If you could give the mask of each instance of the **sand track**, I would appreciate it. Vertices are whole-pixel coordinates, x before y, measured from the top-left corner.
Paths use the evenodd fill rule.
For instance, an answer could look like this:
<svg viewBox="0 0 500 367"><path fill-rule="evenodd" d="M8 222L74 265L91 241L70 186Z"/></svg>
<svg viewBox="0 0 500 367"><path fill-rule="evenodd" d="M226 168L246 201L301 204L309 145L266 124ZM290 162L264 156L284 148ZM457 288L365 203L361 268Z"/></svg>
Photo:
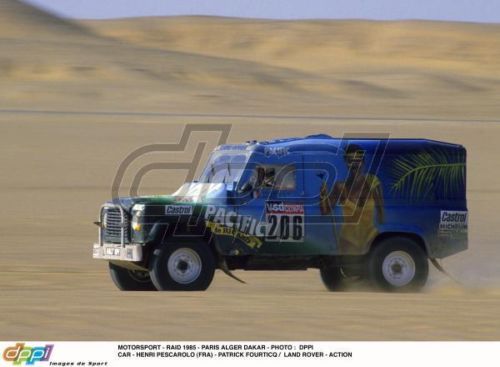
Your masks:
<svg viewBox="0 0 500 367"><path fill-rule="evenodd" d="M4 317L0 318L0 339L159 340L297 340L494 340L500 338L500 278L496 211L500 202L500 175L494 169L500 146L495 144L485 147L486 138L500 138L500 125L484 122L479 130L470 124L442 122L327 121L299 120L287 121L287 132L283 132L283 119L172 117L153 116L19 115L0 114L0 139L3 172L9 172L0 177L0 201L4 209L0 213L1 250L0 263L0 308ZM233 122L230 142L323 132L338 136L345 132L391 132L393 137L422 136L465 144L468 149L468 190L470 217L470 250L444 260L445 267L464 285L460 287L433 270L425 293L397 295L372 292L362 287L336 294L325 291L316 271L298 272L236 272L249 283L243 286L218 271L212 288L203 293L123 293L115 289L107 273L106 263L91 260L91 245L97 234L93 224L99 205L110 197L110 185L119 163L130 151L144 144L177 141L186 122ZM182 182L184 172L154 172L146 177L139 192L144 194L171 192ZM186 160L192 155L196 144L190 143L186 152L174 157L150 156L140 162L144 164L159 160ZM126 186L139 165L126 174Z"/></svg>

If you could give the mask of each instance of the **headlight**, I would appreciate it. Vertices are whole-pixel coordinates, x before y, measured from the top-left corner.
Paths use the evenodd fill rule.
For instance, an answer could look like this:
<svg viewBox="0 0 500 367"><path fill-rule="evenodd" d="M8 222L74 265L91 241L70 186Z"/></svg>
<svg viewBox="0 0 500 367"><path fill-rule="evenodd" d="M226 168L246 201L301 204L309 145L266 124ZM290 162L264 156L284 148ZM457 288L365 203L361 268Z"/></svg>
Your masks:
<svg viewBox="0 0 500 367"><path fill-rule="evenodd" d="M102 228L106 229L107 227L108 214L105 210L102 218L101 223Z"/></svg>
<svg viewBox="0 0 500 367"><path fill-rule="evenodd" d="M133 230L136 231L140 231L142 228L142 224L140 223L140 219L144 214L145 205L143 204L135 204L132 208L132 220L131 225Z"/></svg>
<svg viewBox="0 0 500 367"><path fill-rule="evenodd" d="M145 204L135 204L132 208L132 213L137 212L143 212L145 209Z"/></svg>

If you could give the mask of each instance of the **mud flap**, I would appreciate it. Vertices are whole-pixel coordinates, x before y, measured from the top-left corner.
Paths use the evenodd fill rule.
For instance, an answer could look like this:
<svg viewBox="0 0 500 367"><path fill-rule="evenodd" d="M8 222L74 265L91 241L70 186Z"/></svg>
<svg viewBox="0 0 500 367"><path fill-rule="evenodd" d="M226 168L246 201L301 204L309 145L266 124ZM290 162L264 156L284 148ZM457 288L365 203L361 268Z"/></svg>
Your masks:
<svg viewBox="0 0 500 367"><path fill-rule="evenodd" d="M456 283L460 285L462 285L461 282L460 282L444 269L441 264L440 264L436 258L429 258L430 261L437 270L449 278Z"/></svg>
<svg viewBox="0 0 500 367"><path fill-rule="evenodd" d="M229 269L226 262L225 258L222 257L219 262L219 268L227 275L232 278L241 283L246 284L246 282L242 280L233 274Z"/></svg>
<svg viewBox="0 0 500 367"><path fill-rule="evenodd" d="M246 282L242 280L233 274L228 267L227 263L224 256L222 255L223 253L219 245L217 240L214 241L214 246L218 254L219 259L218 263L219 267L226 275L235 280L243 284L246 284ZM234 243L234 238L232 243L233 245Z"/></svg>

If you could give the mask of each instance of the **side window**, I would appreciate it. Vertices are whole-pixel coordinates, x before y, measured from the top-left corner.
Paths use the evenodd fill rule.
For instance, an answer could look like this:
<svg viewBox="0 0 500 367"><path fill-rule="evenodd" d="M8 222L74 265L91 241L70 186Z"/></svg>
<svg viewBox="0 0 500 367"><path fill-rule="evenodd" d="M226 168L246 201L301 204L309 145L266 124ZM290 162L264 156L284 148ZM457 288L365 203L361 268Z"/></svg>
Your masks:
<svg viewBox="0 0 500 367"><path fill-rule="evenodd" d="M296 187L296 170L294 165L258 165L256 168L256 188L267 189L271 189L279 191L293 191Z"/></svg>
<svg viewBox="0 0 500 367"><path fill-rule="evenodd" d="M296 171L295 166L291 165L281 167L277 179L277 189L284 191L294 191L296 188Z"/></svg>

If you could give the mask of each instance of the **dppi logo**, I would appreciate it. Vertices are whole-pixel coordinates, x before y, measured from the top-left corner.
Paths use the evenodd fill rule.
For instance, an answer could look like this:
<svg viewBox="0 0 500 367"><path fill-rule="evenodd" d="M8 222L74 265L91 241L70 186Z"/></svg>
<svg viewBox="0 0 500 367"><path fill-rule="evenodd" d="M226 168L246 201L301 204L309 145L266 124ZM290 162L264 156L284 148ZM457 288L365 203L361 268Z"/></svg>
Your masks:
<svg viewBox="0 0 500 367"><path fill-rule="evenodd" d="M16 343L16 345L11 347L6 348L3 353L3 359L9 362L13 362L14 365L21 365L23 362L27 365L33 365L37 362L49 361L54 345L50 345L48 344L44 346L32 347L25 346L25 343Z"/></svg>

